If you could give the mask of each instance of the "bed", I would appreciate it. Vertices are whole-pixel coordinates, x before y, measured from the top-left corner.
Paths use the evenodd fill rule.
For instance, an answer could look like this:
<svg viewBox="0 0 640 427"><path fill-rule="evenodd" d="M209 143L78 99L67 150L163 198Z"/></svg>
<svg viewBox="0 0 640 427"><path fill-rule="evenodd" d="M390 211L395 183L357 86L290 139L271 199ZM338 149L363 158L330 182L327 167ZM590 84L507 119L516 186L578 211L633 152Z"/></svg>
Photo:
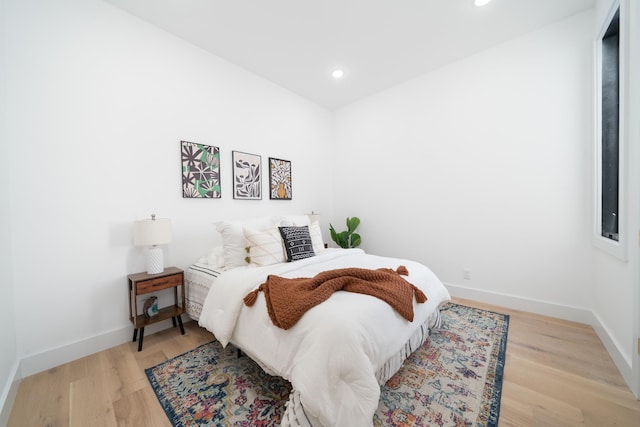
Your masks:
<svg viewBox="0 0 640 427"><path fill-rule="evenodd" d="M268 373L280 376L291 382L293 389L282 422L282 426L370 426L380 397L380 388L400 367L405 359L427 339L429 331L439 320L439 307L451 298L445 287L429 268L416 261L371 255L360 249L324 249L319 226L309 223L306 216L289 216L256 220L218 223L218 230L222 234L223 246L189 267L184 275L187 286L187 313L215 335L223 346L233 344L254 360ZM325 301L306 312L291 328L286 330L275 326L270 316L264 292L257 293L255 303L251 306L244 304L244 298L262 284L270 275L283 278L299 278L316 277L319 273L354 267L372 270L382 268L395 270L405 266L409 273L404 278L427 296L425 303L413 302L413 321L408 321L384 301L373 296L349 292L335 292ZM303 257L290 261L287 236L278 232L280 227L294 229L298 238L300 232L312 241Z"/></svg>

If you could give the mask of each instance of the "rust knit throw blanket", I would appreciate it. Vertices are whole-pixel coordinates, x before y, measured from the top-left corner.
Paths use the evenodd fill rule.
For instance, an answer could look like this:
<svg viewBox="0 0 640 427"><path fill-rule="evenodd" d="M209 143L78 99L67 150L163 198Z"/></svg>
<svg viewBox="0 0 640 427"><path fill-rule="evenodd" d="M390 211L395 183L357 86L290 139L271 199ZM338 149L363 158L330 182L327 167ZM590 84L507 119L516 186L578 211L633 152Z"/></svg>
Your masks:
<svg viewBox="0 0 640 427"><path fill-rule="evenodd" d="M388 268L375 269L349 268L335 269L322 272L311 278L295 278L291 279L273 275L269 275L266 281L256 289L245 296L244 303L248 306L253 306L260 291L264 292L269 315L274 325L286 330L290 328L302 317L305 312L329 298L333 293L340 290L370 295L374 296L388 303L401 315L409 321L413 320L413 303L414 293L417 303L423 303L428 299L422 291L400 276L409 274L405 266L399 266L395 271Z"/></svg>

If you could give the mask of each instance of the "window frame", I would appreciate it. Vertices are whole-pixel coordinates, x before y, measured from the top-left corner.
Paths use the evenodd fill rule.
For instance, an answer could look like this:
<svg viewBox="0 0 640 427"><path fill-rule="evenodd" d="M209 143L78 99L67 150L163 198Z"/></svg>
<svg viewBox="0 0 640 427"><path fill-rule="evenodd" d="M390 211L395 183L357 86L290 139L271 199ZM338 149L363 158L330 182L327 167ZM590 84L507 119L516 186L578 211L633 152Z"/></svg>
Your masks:
<svg viewBox="0 0 640 427"><path fill-rule="evenodd" d="M627 43L624 36L625 14L619 0L615 0L612 4L595 41L595 111L594 118L595 130L594 134L595 144L594 165L595 177L593 244L600 249L623 261L627 261L627 156L625 118L627 81L626 76L626 53ZM618 165L618 241L602 236L602 63L603 59L602 46L602 41L613 19L619 10L619 104L618 147L619 152Z"/></svg>

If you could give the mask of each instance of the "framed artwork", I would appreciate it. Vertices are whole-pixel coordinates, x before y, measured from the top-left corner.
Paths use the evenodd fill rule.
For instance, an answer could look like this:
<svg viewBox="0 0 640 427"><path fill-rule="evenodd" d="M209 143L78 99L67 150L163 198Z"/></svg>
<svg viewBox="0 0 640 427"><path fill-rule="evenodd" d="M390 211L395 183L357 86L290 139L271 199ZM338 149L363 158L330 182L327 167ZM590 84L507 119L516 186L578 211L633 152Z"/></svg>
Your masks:
<svg viewBox="0 0 640 427"><path fill-rule="evenodd" d="M232 151L234 189L233 194L233 199L256 200L262 199L261 190L261 156L237 151Z"/></svg>
<svg viewBox="0 0 640 427"><path fill-rule="evenodd" d="M270 190L270 199L277 200L292 200L292 188L291 161L269 157L269 164Z"/></svg>
<svg viewBox="0 0 640 427"><path fill-rule="evenodd" d="M183 198L221 198L220 167L220 151L218 147L205 145L186 141L181 141L182 183L182 190Z"/></svg>

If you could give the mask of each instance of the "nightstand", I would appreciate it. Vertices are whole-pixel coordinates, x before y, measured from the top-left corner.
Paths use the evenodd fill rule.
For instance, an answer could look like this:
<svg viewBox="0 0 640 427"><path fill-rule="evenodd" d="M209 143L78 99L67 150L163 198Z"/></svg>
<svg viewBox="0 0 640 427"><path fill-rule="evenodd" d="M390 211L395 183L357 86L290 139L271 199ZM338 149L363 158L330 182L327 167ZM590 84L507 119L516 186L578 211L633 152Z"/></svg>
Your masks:
<svg viewBox="0 0 640 427"><path fill-rule="evenodd" d="M164 320L171 318L173 322L173 327L176 327L176 319L178 323L183 336L184 334L184 328L181 317L181 314L185 313L185 296L184 273L181 269L174 267L170 267L158 274L148 274L145 272L128 275L130 319L134 326L133 341L135 343L139 328L140 332L138 344L138 351L142 350L145 326ZM174 297L174 305L159 309L157 314L151 317L146 317L144 313L138 315L138 296L166 289L173 289ZM180 293L177 291L180 287Z"/></svg>

